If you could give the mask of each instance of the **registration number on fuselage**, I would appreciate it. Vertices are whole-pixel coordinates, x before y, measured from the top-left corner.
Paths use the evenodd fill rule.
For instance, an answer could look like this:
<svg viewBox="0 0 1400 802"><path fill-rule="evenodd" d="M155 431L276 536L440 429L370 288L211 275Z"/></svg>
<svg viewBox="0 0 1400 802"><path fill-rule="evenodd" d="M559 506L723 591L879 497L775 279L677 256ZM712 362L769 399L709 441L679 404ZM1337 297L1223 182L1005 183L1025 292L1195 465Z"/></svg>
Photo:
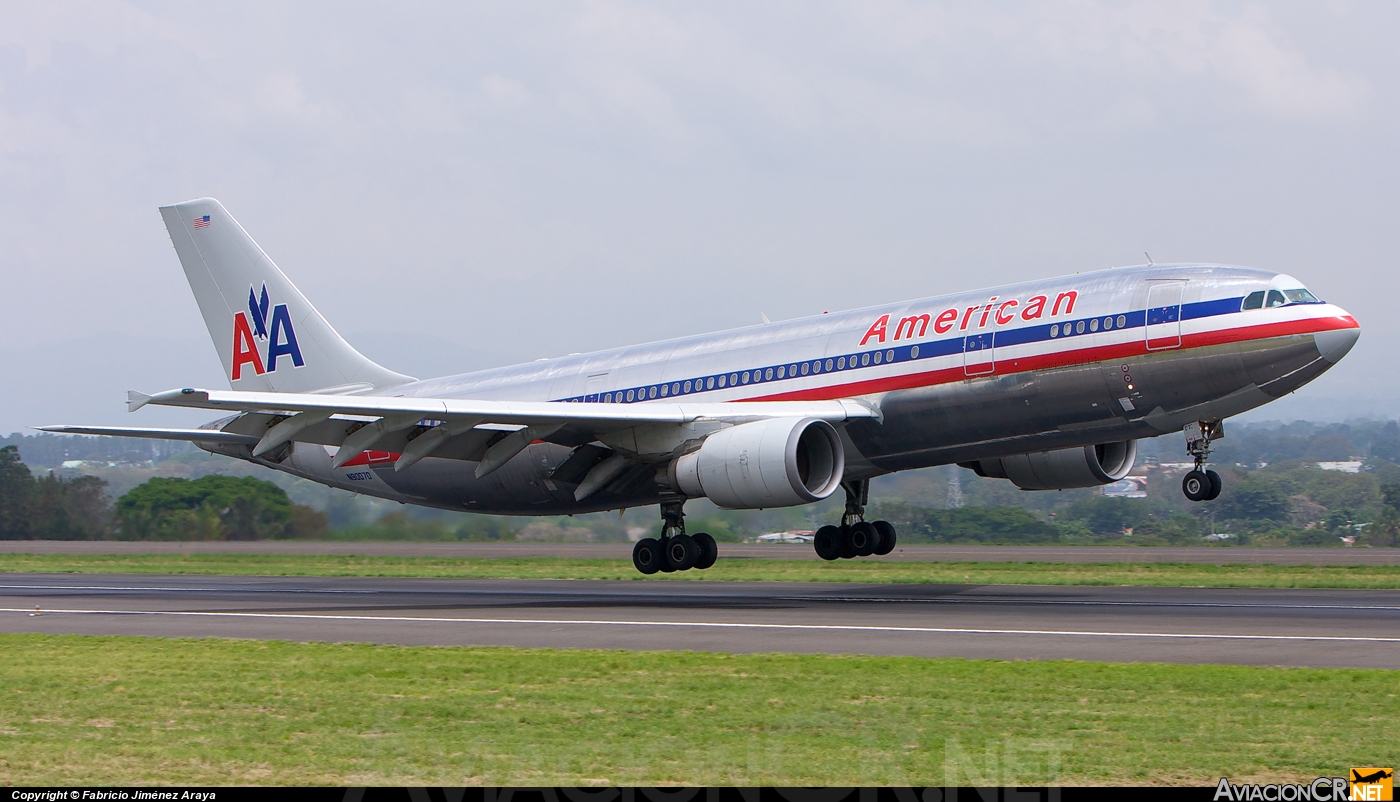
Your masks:
<svg viewBox="0 0 1400 802"><path fill-rule="evenodd" d="M373 474L368 471L359 471L357 472L347 472L346 476L348 480L357 481L365 481L373 479Z"/></svg>

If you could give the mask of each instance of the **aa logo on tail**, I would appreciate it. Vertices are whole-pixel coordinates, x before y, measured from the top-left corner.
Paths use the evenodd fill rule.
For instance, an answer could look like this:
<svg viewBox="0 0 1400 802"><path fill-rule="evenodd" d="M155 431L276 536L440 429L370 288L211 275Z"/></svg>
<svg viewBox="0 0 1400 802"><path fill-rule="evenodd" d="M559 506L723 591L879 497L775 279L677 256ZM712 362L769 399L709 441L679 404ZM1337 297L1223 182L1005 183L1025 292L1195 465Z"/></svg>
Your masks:
<svg viewBox="0 0 1400 802"><path fill-rule="evenodd" d="M237 382L241 377L244 366L250 364L257 375L276 371L279 357L289 356L294 367L304 367L304 362L286 303L271 307L269 320L270 299L265 283L259 296L250 285L247 313L241 311L234 314L233 335L233 353L231 379Z"/></svg>

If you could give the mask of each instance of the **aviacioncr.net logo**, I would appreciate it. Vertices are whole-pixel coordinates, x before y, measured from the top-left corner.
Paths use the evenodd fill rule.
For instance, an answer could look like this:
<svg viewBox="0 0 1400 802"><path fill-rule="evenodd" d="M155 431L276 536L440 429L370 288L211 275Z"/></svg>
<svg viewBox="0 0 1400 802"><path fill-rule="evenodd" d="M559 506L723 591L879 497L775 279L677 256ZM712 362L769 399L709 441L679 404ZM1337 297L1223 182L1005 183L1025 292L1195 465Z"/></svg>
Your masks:
<svg viewBox="0 0 1400 802"><path fill-rule="evenodd" d="M1349 777L1320 777L1307 784L1231 784L1227 778L1220 778L1212 802L1322 802L1391 802L1393 795L1392 783L1394 772L1392 768L1351 768Z"/></svg>
<svg viewBox="0 0 1400 802"><path fill-rule="evenodd" d="M279 357L289 356L294 367L304 367L304 361L286 303L271 307L269 316L270 299L265 283L259 296L250 285L247 312L240 311L234 315L231 381L240 380L245 365L250 365L257 375L276 371Z"/></svg>

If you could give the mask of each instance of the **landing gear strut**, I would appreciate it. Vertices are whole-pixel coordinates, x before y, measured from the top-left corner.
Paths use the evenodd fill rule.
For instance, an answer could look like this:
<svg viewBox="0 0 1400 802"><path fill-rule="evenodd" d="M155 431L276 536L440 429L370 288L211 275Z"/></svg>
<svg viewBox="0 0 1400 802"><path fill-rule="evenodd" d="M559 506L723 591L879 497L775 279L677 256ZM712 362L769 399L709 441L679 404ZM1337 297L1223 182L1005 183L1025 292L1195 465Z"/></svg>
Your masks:
<svg viewBox="0 0 1400 802"><path fill-rule="evenodd" d="M660 504L663 524L660 538L644 538L635 544L633 552L634 567L643 574L648 575L660 572L669 573L693 568L702 570L711 567L717 559L717 545L713 537L706 533L698 533L693 536L686 534L683 509L684 499L668 499Z"/></svg>
<svg viewBox="0 0 1400 802"><path fill-rule="evenodd" d="M1217 472L1205 468L1212 441L1224 437L1223 420L1193 422L1186 425L1184 429L1188 454L1193 458L1195 467L1183 477L1182 487L1184 495L1190 500L1199 502L1213 500L1220 495L1222 488L1222 481Z"/></svg>
<svg viewBox="0 0 1400 802"><path fill-rule="evenodd" d="M821 527L815 534L813 543L818 556L827 561L860 556L890 554L896 543L896 530L888 521L865 522L864 517L865 506L868 502L869 480L853 480L841 483L846 493L846 507L839 527L831 525Z"/></svg>

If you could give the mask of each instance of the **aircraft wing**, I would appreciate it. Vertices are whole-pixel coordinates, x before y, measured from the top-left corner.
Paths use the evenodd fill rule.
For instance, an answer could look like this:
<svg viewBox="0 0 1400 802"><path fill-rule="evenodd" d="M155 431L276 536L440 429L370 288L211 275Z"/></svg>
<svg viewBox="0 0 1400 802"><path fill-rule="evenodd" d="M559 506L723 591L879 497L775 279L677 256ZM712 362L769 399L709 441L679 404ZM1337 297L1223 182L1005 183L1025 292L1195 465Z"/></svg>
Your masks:
<svg viewBox="0 0 1400 802"><path fill-rule="evenodd" d="M185 407L234 412L272 411L283 412L330 412L334 414L381 417L388 415L416 414L425 419L480 418L483 422L528 425L540 423L585 423L605 429L652 423L686 423L703 418L739 422L785 417L814 417L836 423L855 418L879 418L877 409L851 399L821 401L681 403L658 401L630 404L467 400L407 397L353 396L269 392L219 391L185 388L149 395L128 391L129 412L148 404Z"/></svg>
<svg viewBox="0 0 1400 802"><path fill-rule="evenodd" d="M140 428L134 427L52 425L33 427L38 430L53 433L95 435L203 442L252 445L258 443L259 437L214 429Z"/></svg>
<svg viewBox="0 0 1400 802"><path fill-rule="evenodd" d="M480 400L208 390L184 388L151 395L130 391L127 404L132 411L149 404L242 413L242 418L223 427L256 439L251 455L260 456L294 440L340 446L332 461L337 468L370 449L400 453L395 466L399 471L430 455L478 462L478 477L491 473L539 439L574 446L599 441L632 457L659 458L723 426L775 418L817 418L836 424L859 418L880 418L879 409L851 399L789 402L682 403L661 401L627 404Z"/></svg>

